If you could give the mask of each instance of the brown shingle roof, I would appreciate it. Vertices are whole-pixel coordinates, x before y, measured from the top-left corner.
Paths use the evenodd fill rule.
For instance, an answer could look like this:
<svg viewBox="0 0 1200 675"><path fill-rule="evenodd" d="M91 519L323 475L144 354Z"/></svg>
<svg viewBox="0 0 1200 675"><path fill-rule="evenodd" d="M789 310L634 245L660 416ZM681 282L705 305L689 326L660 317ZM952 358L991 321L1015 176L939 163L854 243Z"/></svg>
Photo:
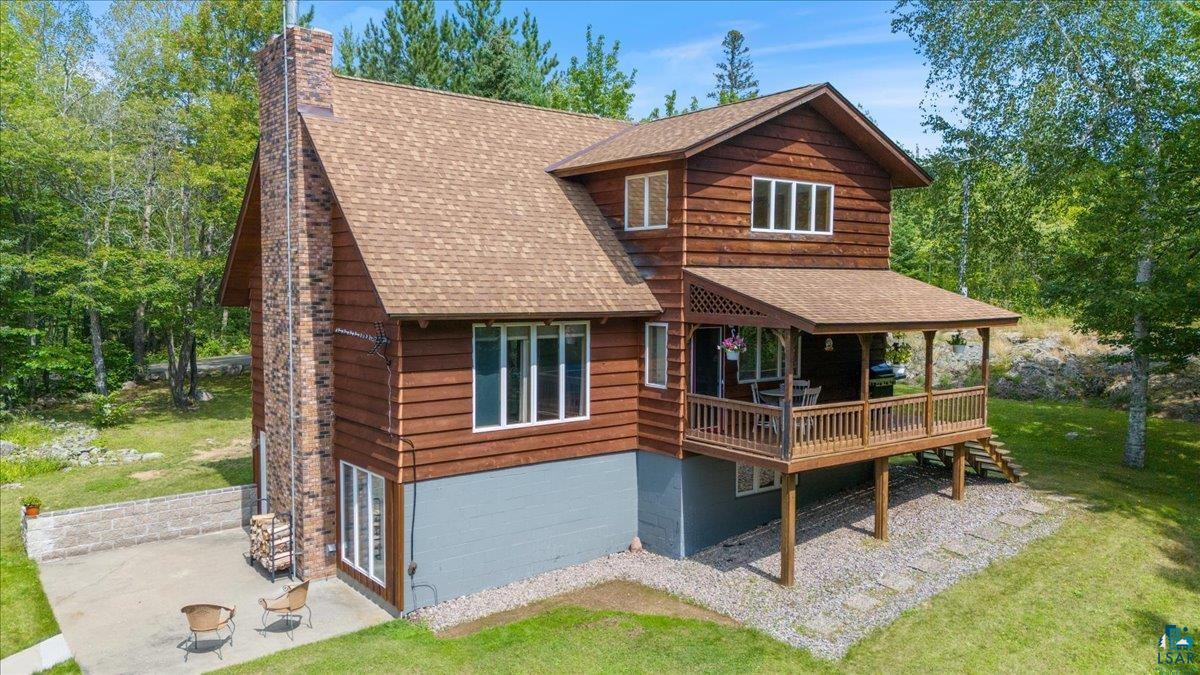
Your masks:
<svg viewBox="0 0 1200 675"><path fill-rule="evenodd" d="M1017 314L925 283L889 270L768 268L732 268L688 267L686 273L734 300L745 300L769 306L790 317L795 325L810 333L827 333L930 329L1013 324L1020 318Z"/></svg>
<svg viewBox="0 0 1200 675"><path fill-rule="evenodd" d="M648 314L662 310L583 186L545 173L545 165L628 126L623 122L417 88L334 77L334 117L309 112L302 116L387 313L402 317L491 317Z"/></svg>
<svg viewBox="0 0 1200 675"><path fill-rule="evenodd" d="M800 98L816 89L821 85L807 85L801 87L736 103L717 106L636 125L550 165L549 170L559 172L638 158L649 158L681 152L724 132L759 117Z"/></svg>
<svg viewBox="0 0 1200 675"><path fill-rule="evenodd" d="M564 176L620 167L631 163L686 158L801 105L809 106L827 119L890 173L895 187L911 187L929 185L933 180L921 167L829 83L805 86L736 103L711 108L641 124L592 145L549 166L548 171Z"/></svg>

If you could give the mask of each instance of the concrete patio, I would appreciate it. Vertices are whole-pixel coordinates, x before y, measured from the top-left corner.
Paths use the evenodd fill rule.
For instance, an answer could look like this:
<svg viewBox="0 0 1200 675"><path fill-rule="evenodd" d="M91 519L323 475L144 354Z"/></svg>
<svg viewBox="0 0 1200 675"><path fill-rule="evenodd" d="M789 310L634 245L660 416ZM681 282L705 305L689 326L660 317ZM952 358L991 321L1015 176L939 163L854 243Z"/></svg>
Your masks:
<svg viewBox="0 0 1200 675"><path fill-rule="evenodd" d="M283 575L273 584L270 577L247 565L243 557L248 537L240 528L205 535L146 544L43 563L40 567L41 580L63 634L83 671L93 673L202 672L360 629L392 619L386 611L338 579L313 581L309 596L313 626L295 625L292 640L285 621L269 619L264 630L257 598L277 595L290 580ZM237 607L236 628L232 644L224 643L220 659L213 636L202 634L199 646L186 656L182 645L189 631L180 607L195 603L210 603Z"/></svg>

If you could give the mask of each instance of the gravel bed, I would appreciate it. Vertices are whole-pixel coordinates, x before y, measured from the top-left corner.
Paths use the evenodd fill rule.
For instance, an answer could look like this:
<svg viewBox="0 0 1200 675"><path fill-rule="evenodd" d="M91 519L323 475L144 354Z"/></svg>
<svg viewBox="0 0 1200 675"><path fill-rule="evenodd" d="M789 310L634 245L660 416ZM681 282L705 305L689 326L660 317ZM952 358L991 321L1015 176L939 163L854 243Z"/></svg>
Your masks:
<svg viewBox="0 0 1200 675"><path fill-rule="evenodd" d="M845 492L800 510L797 517L796 585L787 589L776 584L780 561L778 521L730 539L681 561L645 552L614 554L417 610L412 616L437 630L611 579L626 579L664 590L726 615L782 641L826 658L839 658L858 639L996 559L1014 555L1030 542L1054 532L1065 518L1068 506L1056 500L1040 501L1049 511L1041 515L1022 508L1039 495L1021 485L968 475L965 501L951 501L947 471L906 465L891 467L889 541L882 544L871 537L874 510L871 486ZM1001 518L1015 512L1032 520L1022 527L999 523ZM966 534L987 527L1001 532L994 542ZM953 555L942 546L956 547L969 539L967 557ZM927 567L935 560L941 569L931 574L911 567L917 560ZM863 597L877 599L879 604L867 610Z"/></svg>

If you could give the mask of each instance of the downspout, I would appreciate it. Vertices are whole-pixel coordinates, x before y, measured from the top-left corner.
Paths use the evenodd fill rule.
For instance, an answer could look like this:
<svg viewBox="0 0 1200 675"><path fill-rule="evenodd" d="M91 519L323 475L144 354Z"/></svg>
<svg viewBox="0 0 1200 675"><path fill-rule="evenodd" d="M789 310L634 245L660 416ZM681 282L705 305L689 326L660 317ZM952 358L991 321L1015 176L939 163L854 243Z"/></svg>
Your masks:
<svg viewBox="0 0 1200 675"><path fill-rule="evenodd" d="M291 220L291 192L290 169L291 152L290 133L290 91L288 79L288 28L295 25L296 0L285 0L284 12L283 45L283 60L285 148L284 168L285 178L285 231L287 240L286 259L288 271L286 299L287 303L288 375L288 405L290 496L291 526L294 531L297 508L295 502L296 490L295 459L296 452L295 433L295 422L296 414L294 398L294 326L293 293L294 277ZM296 574L296 555L295 538L290 549L290 569Z"/></svg>

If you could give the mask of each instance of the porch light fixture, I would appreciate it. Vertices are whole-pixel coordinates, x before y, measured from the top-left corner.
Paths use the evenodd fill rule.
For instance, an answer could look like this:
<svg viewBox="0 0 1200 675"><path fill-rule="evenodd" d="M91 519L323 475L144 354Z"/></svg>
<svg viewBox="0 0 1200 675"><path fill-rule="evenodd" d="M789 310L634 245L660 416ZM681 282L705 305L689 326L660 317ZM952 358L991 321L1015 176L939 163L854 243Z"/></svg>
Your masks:
<svg viewBox="0 0 1200 675"><path fill-rule="evenodd" d="M824 351L828 352L832 352L834 348L833 345L833 341L831 337L826 337L824 344Z"/></svg>

